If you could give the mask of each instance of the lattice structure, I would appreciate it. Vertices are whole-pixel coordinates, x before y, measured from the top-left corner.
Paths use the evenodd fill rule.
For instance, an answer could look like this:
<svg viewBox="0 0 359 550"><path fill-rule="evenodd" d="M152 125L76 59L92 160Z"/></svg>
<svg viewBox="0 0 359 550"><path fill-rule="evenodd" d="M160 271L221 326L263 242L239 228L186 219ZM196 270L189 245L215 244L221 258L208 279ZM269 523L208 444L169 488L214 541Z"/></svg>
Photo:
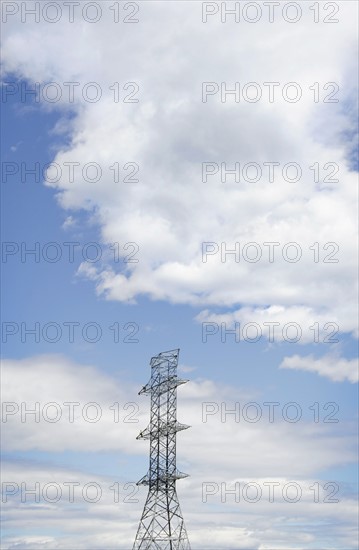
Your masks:
<svg viewBox="0 0 359 550"><path fill-rule="evenodd" d="M151 379L141 390L139 394L151 394L151 414L149 426L136 438L150 440L150 463L148 473L136 485L149 485L149 490L135 541L132 550L190 550L190 546L176 491L176 480L188 476L178 470L176 464L176 433L190 427L177 421L177 387L188 381L177 378L177 368L179 353L179 349L159 354L151 359Z"/></svg>

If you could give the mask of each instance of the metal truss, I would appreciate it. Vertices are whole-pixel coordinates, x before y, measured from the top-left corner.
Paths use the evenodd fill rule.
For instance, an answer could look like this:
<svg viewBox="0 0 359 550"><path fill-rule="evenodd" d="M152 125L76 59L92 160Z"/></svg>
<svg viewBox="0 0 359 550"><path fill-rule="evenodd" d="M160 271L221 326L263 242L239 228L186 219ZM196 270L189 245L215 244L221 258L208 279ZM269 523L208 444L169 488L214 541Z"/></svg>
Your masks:
<svg viewBox="0 0 359 550"><path fill-rule="evenodd" d="M151 408L150 425L136 438L150 440L150 461L148 473L136 485L147 485L149 489L134 545L132 550L190 550L190 546L176 491L176 480L187 477L187 475L179 471L176 466L176 436L177 432L191 427L177 422L177 387L188 381L177 378L177 368L179 353L179 349L160 353L151 359L151 380L140 390L139 394L151 394Z"/></svg>

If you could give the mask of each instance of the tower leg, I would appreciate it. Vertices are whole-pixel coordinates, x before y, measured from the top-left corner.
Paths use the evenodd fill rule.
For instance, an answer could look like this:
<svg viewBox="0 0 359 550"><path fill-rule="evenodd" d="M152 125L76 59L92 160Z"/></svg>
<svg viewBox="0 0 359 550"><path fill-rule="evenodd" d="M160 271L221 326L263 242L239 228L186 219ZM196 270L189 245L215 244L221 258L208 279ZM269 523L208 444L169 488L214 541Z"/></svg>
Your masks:
<svg viewBox="0 0 359 550"><path fill-rule="evenodd" d="M190 550L190 545L173 481L173 486L157 491L156 488L150 489L147 498L138 530L135 542L133 546L133 550Z"/></svg>

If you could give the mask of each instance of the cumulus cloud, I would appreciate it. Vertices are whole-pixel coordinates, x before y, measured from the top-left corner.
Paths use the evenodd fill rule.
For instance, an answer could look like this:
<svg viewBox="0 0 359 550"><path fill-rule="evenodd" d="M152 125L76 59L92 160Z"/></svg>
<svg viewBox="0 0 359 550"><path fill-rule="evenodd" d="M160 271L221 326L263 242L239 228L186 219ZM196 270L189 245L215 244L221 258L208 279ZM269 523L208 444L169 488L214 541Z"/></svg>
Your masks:
<svg viewBox="0 0 359 550"><path fill-rule="evenodd" d="M316 359L313 355L304 356L294 355L290 357L285 357L278 368L287 369L294 369L318 373L319 376L323 376L335 382L348 381L352 383L357 383L359 379L358 358L347 359L333 355L328 355Z"/></svg>
<svg viewBox="0 0 359 550"><path fill-rule="evenodd" d="M138 396L135 388L125 387L109 376L102 373L92 366L79 366L62 356L45 355L23 360L6 360L2 361L3 395L4 439L7 450L36 450L55 452L61 452L65 450L92 451L104 451L115 448L129 451L137 434L139 422L139 407L136 401ZM133 405L130 404L129 394L132 395ZM145 423L144 412L142 409L142 418Z"/></svg>
<svg viewBox="0 0 359 550"><path fill-rule="evenodd" d="M355 95L355 4L341 1L339 24L313 23L313 13L303 5L303 17L296 25L277 20L273 25L264 20L255 24L222 24L219 17L201 22L201 5L193 2L165 3L141 3L138 25L114 24L108 9L100 22L92 25L82 20L69 25L60 20L54 34L52 25L46 23L19 25L11 20L3 41L4 70L35 83L78 81L80 92L88 82L97 82L101 89L101 101L85 102L80 94L70 106L64 93L55 107L76 112L68 122L69 145L58 152L54 160L63 170L58 179L50 169L47 183L57 191L60 205L73 215L84 208L96 220L104 243L138 243L138 263L105 263L99 268L82 266L81 273L93 280L99 293L112 300L133 301L142 294L160 300L227 309L245 305L260 313L264 307L279 306L289 313L298 312L329 321L336 319L342 331L356 332L356 308L352 305L356 276L352 246L356 233L356 176L348 159L348 136L353 130L352 112L345 108ZM232 96L223 104L218 94L203 102L201 96L202 82L226 82L229 89L237 82L280 82L278 101L234 102ZM202 182L202 162L227 163L228 167L253 162L260 163L264 176L257 182L227 180L223 184L219 173ZM314 103L312 85L318 81L321 88L329 81L339 86L339 103ZM284 102L280 87L289 82L299 82L304 95L298 103ZM281 168L288 162L297 162L304 173L297 183L286 181ZM80 168L93 161L101 165L101 181L90 182ZM254 264L242 253L248 242L258 243L262 257ZM216 243L219 251L203 261L202 247L205 242ZM278 162L282 165L271 183L264 162ZM123 95L136 92L127 82L138 84L137 103L122 103ZM296 263L287 260L296 250L284 248L290 241L298 244L301 257ZM63 163L81 163L73 182ZM231 254L222 262L221 254L235 247L241 245L239 261ZM278 243L273 263L268 260L267 242ZM134 166L123 169L126 163L135 163L140 169L127 184L122 180L133 173ZM340 168L336 178L327 177L333 166L326 163L335 163ZM118 82L121 101L114 103L114 82ZM120 171L119 181L115 183L113 166L117 161ZM317 162L322 170L316 182L313 166ZM72 43L71 52L63 50L64 43ZM121 249L122 258L129 253Z"/></svg>
<svg viewBox="0 0 359 550"><path fill-rule="evenodd" d="M306 306L289 306L273 305L268 307L244 307L229 313L214 313L208 310L202 310L196 317L196 321L202 324L204 337L209 339L211 334L216 334L220 330L236 330L236 336L237 340L257 341L264 338L271 343L289 342L302 344L319 343L335 344L339 342L338 332L351 332L353 327L350 320L344 314L350 306L338 306L335 311L331 311L332 317L329 318L327 313L321 310ZM353 330L353 335L357 336L357 330Z"/></svg>

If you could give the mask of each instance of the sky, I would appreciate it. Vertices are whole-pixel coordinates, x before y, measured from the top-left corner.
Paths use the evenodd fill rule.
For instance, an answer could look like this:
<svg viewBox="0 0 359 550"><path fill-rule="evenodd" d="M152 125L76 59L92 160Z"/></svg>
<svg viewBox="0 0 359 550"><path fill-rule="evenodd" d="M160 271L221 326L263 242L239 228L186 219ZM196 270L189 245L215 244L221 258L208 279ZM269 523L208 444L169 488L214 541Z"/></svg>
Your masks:
<svg viewBox="0 0 359 550"><path fill-rule="evenodd" d="M176 484L192 550L349 550L357 548L358 349L357 298L357 4L351 1L323 2L206 2L185 0L120 2L2 2L2 320L2 549L7 550L130 550L146 499L146 488L135 485L148 469L148 444L135 438L149 422L149 400L137 392L150 379L150 359L162 351L180 348L178 375L190 381L178 389L178 419L192 428L177 435L177 467L190 475Z"/></svg>

